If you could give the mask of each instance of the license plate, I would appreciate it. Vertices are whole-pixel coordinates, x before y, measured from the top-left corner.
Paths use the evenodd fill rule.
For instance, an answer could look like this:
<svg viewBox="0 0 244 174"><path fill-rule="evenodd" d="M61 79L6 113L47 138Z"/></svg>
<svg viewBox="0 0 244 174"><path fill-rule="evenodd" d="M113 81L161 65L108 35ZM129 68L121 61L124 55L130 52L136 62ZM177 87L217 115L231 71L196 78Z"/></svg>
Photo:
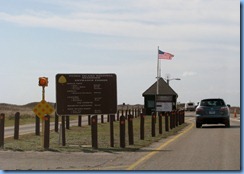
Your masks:
<svg viewBox="0 0 244 174"><path fill-rule="evenodd" d="M215 111L209 111L209 114L215 114Z"/></svg>

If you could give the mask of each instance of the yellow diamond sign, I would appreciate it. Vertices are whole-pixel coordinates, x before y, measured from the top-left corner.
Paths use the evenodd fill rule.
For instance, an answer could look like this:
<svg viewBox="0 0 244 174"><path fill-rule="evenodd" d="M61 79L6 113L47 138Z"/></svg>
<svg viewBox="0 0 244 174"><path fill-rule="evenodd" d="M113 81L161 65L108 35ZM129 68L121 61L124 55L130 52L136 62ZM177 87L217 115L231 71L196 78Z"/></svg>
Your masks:
<svg viewBox="0 0 244 174"><path fill-rule="evenodd" d="M48 104L45 100L43 100L35 106L33 110L36 115L40 118L43 119L45 115L47 115L51 114L54 110L55 109L51 106L53 105Z"/></svg>

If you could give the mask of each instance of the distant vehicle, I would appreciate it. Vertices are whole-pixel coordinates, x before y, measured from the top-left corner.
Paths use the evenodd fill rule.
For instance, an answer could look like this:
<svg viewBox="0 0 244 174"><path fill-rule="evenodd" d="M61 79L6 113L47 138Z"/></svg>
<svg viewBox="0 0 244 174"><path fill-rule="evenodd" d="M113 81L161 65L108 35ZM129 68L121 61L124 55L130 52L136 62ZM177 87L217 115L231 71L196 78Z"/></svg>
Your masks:
<svg viewBox="0 0 244 174"><path fill-rule="evenodd" d="M189 103L185 103L185 111L195 111L195 103L193 102L187 102Z"/></svg>
<svg viewBox="0 0 244 174"><path fill-rule="evenodd" d="M199 104L196 109L196 128L198 128L202 127L202 124L225 124L225 127L230 127L230 113L229 108L225 103L223 99L215 98L211 98L207 99L203 99Z"/></svg>

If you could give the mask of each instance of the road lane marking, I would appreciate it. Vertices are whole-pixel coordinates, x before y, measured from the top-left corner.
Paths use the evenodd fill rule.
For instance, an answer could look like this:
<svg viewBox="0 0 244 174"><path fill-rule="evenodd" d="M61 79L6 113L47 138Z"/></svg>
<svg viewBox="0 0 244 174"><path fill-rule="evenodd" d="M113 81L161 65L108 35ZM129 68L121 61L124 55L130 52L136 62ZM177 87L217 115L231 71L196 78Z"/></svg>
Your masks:
<svg viewBox="0 0 244 174"><path fill-rule="evenodd" d="M145 161L149 159L154 155L156 154L161 150L170 144L181 136L189 131L194 127L194 123L190 123L191 125L186 129L182 132L175 136L171 139L170 139L166 142L164 143L153 151L153 152L148 153L148 154L141 158L137 161L128 167L126 170L131 170L135 169L138 165Z"/></svg>

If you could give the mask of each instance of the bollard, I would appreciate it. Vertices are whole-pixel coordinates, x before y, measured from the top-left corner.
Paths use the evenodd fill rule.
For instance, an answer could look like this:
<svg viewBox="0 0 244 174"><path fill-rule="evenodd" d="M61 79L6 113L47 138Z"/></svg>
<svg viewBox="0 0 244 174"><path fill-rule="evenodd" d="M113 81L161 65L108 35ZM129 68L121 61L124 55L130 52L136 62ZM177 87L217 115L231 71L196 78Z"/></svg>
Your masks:
<svg viewBox="0 0 244 174"><path fill-rule="evenodd" d="M151 120L151 133L152 137L155 137L156 136L155 129L156 118L156 114L154 113L152 113Z"/></svg>
<svg viewBox="0 0 244 174"><path fill-rule="evenodd" d="M179 115L178 113L179 117L179 125L183 124L182 123L182 118L181 113L182 113L180 109L179 111Z"/></svg>
<svg viewBox="0 0 244 174"><path fill-rule="evenodd" d="M167 113L169 112L165 113L165 131L168 132L169 130L169 118L168 120L169 116L168 117L169 113Z"/></svg>
<svg viewBox="0 0 244 174"><path fill-rule="evenodd" d="M101 115L101 123L104 123L104 115Z"/></svg>
<svg viewBox="0 0 244 174"><path fill-rule="evenodd" d="M48 115L47 114L44 118L45 123L44 132L44 149L48 149L49 148L50 136L50 116Z"/></svg>
<svg viewBox="0 0 244 174"><path fill-rule="evenodd" d="M55 132L58 132L59 121L59 117L57 113L55 111Z"/></svg>
<svg viewBox="0 0 244 174"><path fill-rule="evenodd" d="M117 114L116 120L117 119L116 121L119 121L119 115L120 111L118 109Z"/></svg>
<svg viewBox="0 0 244 174"><path fill-rule="evenodd" d="M120 146L121 148L125 148L125 116L122 115L120 118Z"/></svg>
<svg viewBox="0 0 244 174"><path fill-rule="evenodd" d="M110 117L110 146L113 147L114 147L114 127L113 123L114 121L115 115L110 115L109 119Z"/></svg>
<svg viewBox="0 0 244 174"><path fill-rule="evenodd" d="M62 128L62 146L65 146L66 145L66 141L65 130L65 116L62 116L62 122L61 120Z"/></svg>
<svg viewBox="0 0 244 174"><path fill-rule="evenodd" d="M158 118L159 120L159 134L162 134L163 130L162 132L162 113L160 113Z"/></svg>
<svg viewBox="0 0 244 174"><path fill-rule="evenodd" d="M170 125L170 129L173 129L173 117L172 110L169 114Z"/></svg>
<svg viewBox="0 0 244 174"><path fill-rule="evenodd" d="M144 127L145 123L144 125L145 119L144 115L142 112L140 115L140 139L143 140L144 140Z"/></svg>
<svg viewBox="0 0 244 174"><path fill-rule="evenodd" d="M5 114L1 113L0 116L0 148L3 148L4 146L4 130L5 118Z"/></svg>
<svg viewBox="0 0 244 174"><path fill-rule="evenodd" d="M68 116L66 116L66 129L70 129L70 117Z"/></svg>
<svg viewBox="0 0 244 174"><path fill-rule="evenodd" d="M14 139L18 140L19 138L19 124L20 114L18 111L15 115L15 119L14 130Z"/></svg>
<svg viewBox="0 0 244 174"><path fill-rule="evenodd" d="M81 127L82 125L82 116L80 114L78 117L78 127Z"/></svg>
<svg viewBox="0 0 244 174"><path fill-rule="evenodd" d="M175 128L175 113L176 112L172 111L172 128Z"/></svg>
<svg viewBox="0 0 244 174"><path fill-rule="evenodd" d="M176 113L176 127L180 126L179 125L179 110L177 110Z"/></svg>
<svg viewBox="0 0 244 174"><path fill-rule="evenodd" d="M185 111L183 109L182 113L182 117L183 117L182 121L184 121L181 123L185 123Z"/></svg>
<svg viewBox="0 0 244 174"><path fill-rule="evenodd" d="M107 115L107 122L111 121L110 120L110 115Z"/></svg>
<svg viewBox="0 0 244 174"><path fill-rule="evenodd" d="M129 141L129 145L133 145L134 144L133 129L133 115L128 115L128 133Z"/></svg>
<svg viewBox="0 0 244 174"><path fill-rule="evenodd" d="M91 115L88 115L88 125L91 125Z"/></svg>
<svg viewBox="0 0 244 174"><path fill-rule="evenodd" d="M92 148L93 148L97 149L98 147L98 138L97 134L98 136L97 131L97 115L95 115L91 117L91 129L92 143Z"/></svg>
<svg viewBox="0 0 244 174"><path fill-rule="evenodd" d="M39 136L40 136L40 119L37 115L36 117L35 128L35 134Z"/></svg>

